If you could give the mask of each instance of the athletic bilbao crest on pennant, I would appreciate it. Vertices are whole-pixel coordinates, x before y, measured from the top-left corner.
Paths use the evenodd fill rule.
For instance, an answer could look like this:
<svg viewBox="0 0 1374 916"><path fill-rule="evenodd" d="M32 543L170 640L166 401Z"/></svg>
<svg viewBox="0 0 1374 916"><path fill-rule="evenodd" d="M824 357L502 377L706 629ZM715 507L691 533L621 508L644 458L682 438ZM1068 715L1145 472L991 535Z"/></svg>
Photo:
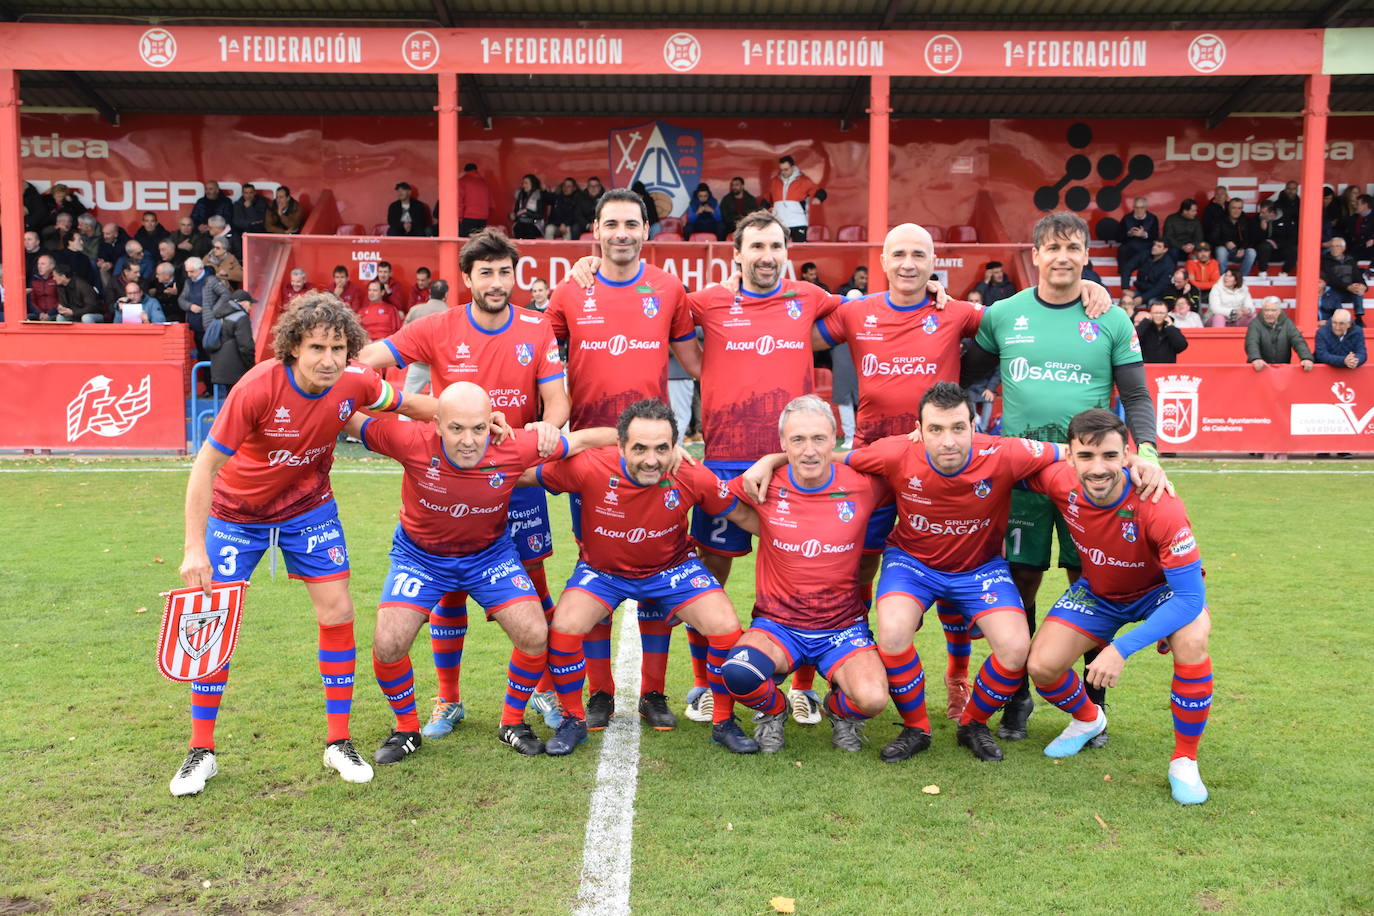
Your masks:
<svg viewBox="0 0 1374 916"><path fill-rule="evenodd" d="M352 398L347 398L340 402L338 415L341 422L345 422L351 417L355 410L355 400Z"/></svg>
<svg viewBox="0 0 1374 916"><path fill-rule="evenodd" d="M1138 537L1138 529L1137 524L1134 520L1122 521L1122 536L1124 540L1130 543L1136 542Z"/></svg>
<svg viewBox="0 0 1374 916"><path fill-rule="evenodd" d="M1086 342L1090 343L1096 340L1099 335L1099 323L1092 321L1080 321L1078 324L1080 336Z"/></svg>
<svg viewBox="0 0 1374 916"><path fill-rule="evenodd" d="M336 546L331 546L327 552L330 559L336 566L342 566L346 560L346 552L342 547Z"/></svg>
<svg viewBox="0 0 1374 916"><path fill-rule="evenodd" d="M644 296L642 299L642 307L644 315L649 318L655 317L660 312L660 299L656 296Z"/></svg>
<svg viewBox="0 0 1374 916"><path fill-rule="evenodd" d="M666 509L671 510L676 509L680 503L680 492L675 488L671 488L664 492L664 504Z"/></svg>
<svg viewBox="0 0 1374 916"><path fill-rule="evenodd" d="M927 316L923 323L922 328L926 334L931 334L935 333L939 326L938 318L933 314Z"/></svg>
<svg viewBox="0 0 1374 916"><path fill-rule="evenodd" d="M838 518L843 522L849 522L855 517L855 503L851 500L841 500L836 506Z"/></svg>
<svg viewBox="0 0 1374 916"><path fill-rule="evenodd" d="M652 121L641 125L612 130L609 135L608 150L613 188L630 188L636 181L643 182L655 203L659 216L683 216L687 212L694 189L701 180L704 142L702 132L678 127L659 121Z"/></svg>
<svg viewBox="0 0 1374 916"><path fill-rule="evenodd" d="M227 583L213 583L211 595L206 596L200 587L184 587L163 594L166 599L157 652L158 667L161 674L171 680L186 682L202 679L218 671L228 663L236 645L247 581L236 581Z"/></svg>
<svg viewBox="0 0 1374 916"><path fill-rule="evenodd" d="M145 375L137 386L126 384L123 394L116 395L110 377L99 374L85 381L66 409L66 433L68 442L74 442L90 432L105 438L116 438L130 431L140 418L151 411L151 375Z"/></svg>
<svg viewBox="0 0 1374 916"><path fill-rule="evenodd" d="M1184 443L1195 437L1198 431L1197 416L1201 378L1189 376L1164 376L1156 379L1157 394L1156 405L1158 420L1158 437L1161 441L1171 443Z"/></svg>
<svg viewBox="0 0 1374 916"><path fill-rule="evenodd" d="M992 491L992 486L989 478L985 478L977 481L974 486L974 494L980 498L986 498Z"/></svg>
<svg viewBox="0 0 1374 916"><path fill-rule="evenodd" d="M529 365L533 360L533 353L532 348L528 343L522 342L515 345L515 351L518 362L523 366Z"/></svg>

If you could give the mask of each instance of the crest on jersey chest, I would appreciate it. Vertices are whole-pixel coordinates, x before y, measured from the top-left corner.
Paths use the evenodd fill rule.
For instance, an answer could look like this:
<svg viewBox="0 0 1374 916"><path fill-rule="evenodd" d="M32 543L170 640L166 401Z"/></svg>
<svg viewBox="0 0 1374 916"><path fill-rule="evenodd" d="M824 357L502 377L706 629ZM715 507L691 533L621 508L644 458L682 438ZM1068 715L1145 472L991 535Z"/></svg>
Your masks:
<svg viewBox="0 0 1374 916"><path fill-rule="evenodd" d="M922 330L927 334L933 334L939 329L939 321L936 315L930 313L925 319L922 325Z"/></svg>
<svg viewBox="0 0 1374 916"><path fill-rule="evenodd" d="M341 422L345 422L353 415L355 408L355 399L351 398L345 398L339 403L338 415Z"/></svg>
<svg viewBox="0 0 1374 916"><path fill-rule="evenodd" d="M1121 527L1122 536L1124 540L1130 543L1136 542L1138 538L1138 526L1136 521L1132 520L1127 520L1122 522Z"/></svg>
<svg viewBox="0 0 1374 916"><path fill-rule="evenodd" d="M850 522L855 516L855 504L852 500L842 499L836 505L837 515L841 522Z"/></svg>
<svg viewBox="0 0 1374 916"><path fill-rule="evenodd" d="M525 342L515 343L515 351L516 357L521 366L528 366L533 360L533 350L529 343Z"/></svg>
<svg viewBox="0 0 1374 916"><path fill-rule="evenodd" d="M1090 343L1094 341L1099 337L1100 329L1098 322L1085 320L1078 323L1080 337L1086 342Z"/></svg>
<svg viewBox="0 0 1374 916"><path fill-rule="evenodd" d="M643 312L646 317L651 318L655 317L660 311L661 303L659 297L652 295L647 295L642 297L641 303Z"/></svg>
<svg viewBox="0 0 1374 916"><path fill-rule="evenodd" d="M663 496L665 508L669 510L674 510L680 505L681 499L679 490L676 488L670 488L665 491Z"/></svg>
<svg viewBox="0 0 1374 916"><path fill-rule="evenodd" d="M787 313L789 317L795 320L800 318L802 314L802 309L799 303L794 300L788 300L786 307Z"/></svg>
<svg viewBox="0 0 1374 916"><path fill-rule="evenodd" d="M500 471L494 471L487 476L488 483L491 488L496 489L502 486L507 477Z"/></svg>
<svg viewBox="0 0 1374 916"><path fill-rule="evenodd" d="M990 478L984 478L979 480L974 484L973 488L974 494L980 498L985 498L991 494L992 490L992 483Z"/></svg>

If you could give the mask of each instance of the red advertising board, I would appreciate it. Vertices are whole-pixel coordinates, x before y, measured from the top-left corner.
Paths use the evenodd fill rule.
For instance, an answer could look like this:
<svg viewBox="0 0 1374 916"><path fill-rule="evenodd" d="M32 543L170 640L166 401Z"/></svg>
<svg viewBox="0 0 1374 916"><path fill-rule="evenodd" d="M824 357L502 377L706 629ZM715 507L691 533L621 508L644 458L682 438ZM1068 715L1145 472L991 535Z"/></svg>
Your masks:
<svg viewBox="0 0 1374 916"><path fill-rule="evenodd" d="M881 32L699 29L420 29L154 26L92 26L54 23L7 23L0 27L0 58L16 69L71 70L428 73L515 73L796 75L847 76L881 74L896 76L1230 76L1319 72L1322 64L1322 30L1039 32L1011 31L943 32L910 30Z"/></svg>
<svg viewBox="0 0 1374 916"><path fill-rule="evenodd" d="M1353 371L1320 365L1305 373L1298 364L1271 366L1258 372L1247 364L1234 365L1147 366L1147 375L1156 406L1160 451L1215 453L1251 453L1374 452L1374 369L1367 365Z"/></svg>

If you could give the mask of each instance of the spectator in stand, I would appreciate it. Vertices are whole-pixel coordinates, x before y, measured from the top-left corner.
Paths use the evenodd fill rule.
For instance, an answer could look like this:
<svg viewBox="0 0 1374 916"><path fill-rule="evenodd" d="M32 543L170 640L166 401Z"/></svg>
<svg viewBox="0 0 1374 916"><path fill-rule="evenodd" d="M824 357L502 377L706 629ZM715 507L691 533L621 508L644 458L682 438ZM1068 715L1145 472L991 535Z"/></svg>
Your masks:
<svg viewBox="0 0 1374 916"><path fill-rule="evenodd" d="M282 185L275 190L273 204L266 209L264 227L267 232L279 234L298 234L305 220L303 209L297 200L292 197L288 186Z"/></svg>
<svg viewBox="0 0 1374 916"><path fill-rule="evenodd" d="M1338 230L1341 221L1345 215L1340 202L1333 187L1324 185L1322 195L1322 215L1324 230L1329 230L1331 234L1335 234Z"/></svg>
<svg viewBox="0 0 1374 916"><path fill-rule="evenodd" d="M831 292L830 288L820 280L817 265L813 262L808 261L802 264L799 273L799 280L810 283L822 289L828 293Z"/></svg>
<svg viewBox="0 0 1374 916"><path fill-rule="evenodd" d="M1163 238L1156 238L1151 244L1149 258L1139 267L1135 287L1144 301L1149 302L1163 297L1170 288L1177 266L1173 258L1168 255L1168 245Z"/></svg>
<svg viewBox="0 0 1374 916"><path fill-rule="evenodd" d="M513 237L523 239L535 239L544 237L546 204L538 176L527 174L521 178L521 186L515 193L513 206L510 216Z"/></svg>
<svg viewBox="0 0 1374 916"><path fill-rule="evenodd" d="M1352 184L1346 186L1338 199L1340 214L1338 226L1344 229L1345 221L1356 214L1358 198L1361 192L1360 186Z"/></svg>
<svg viewBox="0 0 1374 916"><path fill-rule="evenodd" d="M975 291L980 294L982 303L987 307L1014 294L1017 290L1006 275L1002 261L990 261L985 266L983 279L975 287Z"/></svg>
<svg viewBox="0 0 1374 916"><path fill-rule="evenodd" d="M388 229L387 236L423 236L427 234L431 221L430 211L421 201L412 197L412 187L404 180L393 186L398 198L389 205L387 217Z"/></svg>
<svg viewBox="0 0 1374 916"><path fill-rule="evenodd" d="M1374 260L1374 216L1371 212L1374 208L1374 198L1367 194L1359 194L1355 201L1355 212L1345 221L1344 234L1349 251L1358 260Z"/></svg>
<svg viewBox="0 0 1374 916"><path fill-rule="evenodd" d="M210 266L221 281L236 289L242 284L243 276L243 269L241 264L223 240L217 239L213 242L211 252L204 258L204 263Z"/></svg>
<svg viewBox="0 0 1374 916"><path fill-rule="evenodd" d="M114 264L122 258L125 244L129 241L129 235L116 223L111 222L103 224L100 243L97 250L96 265L100 278L102 287L109 283L114 273Z"/></svg>
<svg viewBox="0 0 1374 916"><path fill-rule="evenodd" d="M1201 218L1204 238L1210 241L1213 237L1215 230L1225 218L1228 211L1229 191L1224 185L1217 185L1210 200L1204 209Z"/></svg>
<svg viewBox="0 0 1374 916"><path fill-rule="evenodd" d="M393 267L389 261L379 261L377 267L376 280L381 286L383 293L383 300L404 314L409 305L407 296L400 283L393 278Z"/></svg>
<svg viewBox="0 0 1374 916"><path fill-rule="evenodd" d="M595 221L596 208L601 198L605 193L605 189L598 177L592 176L588 181L579 200L579 222L583 228L582 232L586 232Z"/></svg>
<svg viewBox="0 0 1374 916"><path fill-rule="evenodd" d="M1297 226L1300 210L1299 182L1295 180L1288 180L1284 188L1269 202L1274 205L1277 213L1290 219L1295 227Z"/></svg>
<svg viewBox="0 0 1374 916"><path fill-rule="evenodd" d="M1132 285L1132 275L1150 260L1154 242L1161 238L1158 218L1147 210L1147 200L1143 197L1136 197L1133 202L1132 210L1121 219L1118 231L1119 246L1117 257L1122 286Z"/></svg>
<svg viewBox="0 0 1374 916"><path fill-rule="evenodd" d="M333 285L331 292L339 299L350 307L355 313L361 310L364 300L364 293L356 284L352 283L348 270L344 265L337 265L333 271Z"/></svg>
<svg viewBox="0 0 1374 916"><path fill-rule="evenodd" d="M1322 279L1327 285L1319 301L1319 320L1326 321L1341 304L1351 306L1357 324L1363 325L1364 297L1368 289L1365 272L1360 268L1355 258L1348 254L1344 238L1338 236L1332 238L1327 252L1323 255L1320 270Z"/></svg>
<svg viewBox="0 0 1374 916"><path fill-rule="evenodd" d="M995 368L988 377L970 384L966 389L971 411L975 421L975 432L987 433L992 425L992 418L997 392L1001 387L1002 379L1000 368Z"/></svg>
<svg viewBox="0 0 1374 916"><path fill-rule="evenodd" d="M192 217L184 216L179 219L178 230L171 235L171 240L184 257L202 257L209 252L211 245L211 239L209 233L198 228Z"/></svg>
<svg viewBox="0 0 1374 916"><path fill-rule="evenodd" d="M1200 308L1201 300L1200 293L1191 283L1184 267L1180 266L1175 269L1170 285L1160 298L1171 310L1175 310L1175 304L1180 301L1186 302L1189 306L1193 318L1197 319L1197 324L1193 324L1176 321L1176 326L1183 328L1204 326L1197 314Z"/></svg>
<svg viewBox="0 0 1374 916"><path fill-rule="evenodd" d="M1354 325L1351 314L1348 310L1341 308L1334 312L1329 322L1320 326L1315 335L1315 361L1339 368L1355 369L1364 364L1367 354L1363 328Z"/></svg>
<svg viewBox="0 0 1374 916"><path fill-rule="evenodd" d="M1197 246L1194 257L1188 260L1184 266L1191 284L1198 289L1202 303L1208 302L1211 291L1219 281L1221 272L1218 264L1212 257L1212 250L1210 244L1203 242Z"/></svg>
<svg viewBox="0 0 1374 916"><path fill-rule="evenodd" d="M868 279L868 267L860 266L855 268L849 280L838 288L837 295L846 296L852 291L857 291L861 295L867 295Z"/></svg>
<svg viewBox="0 0 1374 916"><path fill-rule="evenodd" d="M283 285L281 300L283 304L297 296L313 290L313 285L309 283L306 271L301 268L294 268Z"/></svg>
<svg viewBox="0 0 1374 916"><path fill-rule="evenodd" d="M447 282L441 279L433 282L429 288L430 298L412 308L405 318L403 324L408 325L422 318L445 312L448 307L446 300L449 288ZM403 389L406 394L422 392L431 382L430 366L426 363L412 362L407 367Z"/></svg>
<svg viewBox="0 0 1374 916"><path fill-rule="evenodd" d="M584 229L579 218L581 191L574 179L568 177L563 180L557 193L551 195L551 201L544 234L546 239L576 239Z"/></svg>
<svg viewBox="0 0 1374 916"><path fill-rule="evenodd" d="M77 218L77 228L83 239L83 249L86 257L92 264L93 270L101 239L101 227L99 223L91 213L87 212Z"/></svg>
<svg viewBox="0 0 1374 916"><path fill-rule="evenodd" d="M1256 371L1261 371L1271 364L1290 364L1295 351L1305 372L1313 368L1313 354L1297 328L1284 312L1282 300L1275 296L1268 296L1261 302L1260 319L1249 324L1245 339L1246 359Z"/></svg>
<svg viewBox="0 0 1374 916"><path fill-rule="evenodd" d="M1227 203L1227 214L1216 224L1212 236L1208 239L1216 256L1220 270L1224 272L1233 261L1239 261L1242 275L1248 276L1257 256L1254 244L1255 229L1250 219L1244 213L1244 203L1238 198L1231 198Z"/></svg>
<svg viewBox="0 0 1374 916"><path fill-rule="evenodd" d="M53 254L56 264L67 268L72 276L82 280L94 289L99 287L99 280L91 261L86 255L84 237L80 232L71 231L66 238L63 249Z"/></svg>
<svg viewBox="0 0 1374 916"><path fill-rule="evenodd" d="M179 277L183 271L182 265L190 255L177 248L170 236L158 242L155 264L164 262L171 263L177 272Z"/></svg>
<svg viewBox="0 0 1374 916"><path fill-rule="evenodd" d="M635 181L630 189L639 195L644 204L645 210L648 215L648 230L650 239L656 237L662 230L658 201L650 192L642 181Z"/></svg>
<svg viewBox="0 0 1374 916"><path fill-rule="evenodd" d="M166 322L186 323L186 316L182 309L180 301L180 293L184 279L184 271L180 271L167 261L157 264L151 295L160 303Z"/></svg>
<svg viewBox="0 0 1374 916"><path fill-rule="evenodd" d="M378 280L373 280L368 283L367 290L368 301L358 313L359 319L371 342L382 340L399 330L403 323L400 311L384 299L383 284Z"/></svg>
<svg viewBox="0 0 1374 916"><path fill-rule="evenodd" d="M153 281L143 280L138 262L129 261L124 264L121 272L112 275L111 280L103 286L103 300L108 310L112 309L117 301L124 293L128 284L135 283L147 290ZM118 315L115 315L115 321L118 322Z"/></svg>
<svg viewBox="0 0 1374 916"><path fill-rule="evenodd" d="M1190 198L1182 201L1177 212L1167 217L1163 229L1163 236L1169 247L1171 256L1180 263L1192 257L1200 245L1204 243L1202 226L1198 218L1198 209L1196 201Z"/></svg>
<svg viewBox="0 0 1374 916"><path fill-rule="evenodd" d="M432 273L428 267L422 266L415 271L415 283L411 285L405 296L403 312L408 315L414 307L431 299L430 289L432 284Z"/></svg>
<svg viewBox="0 0 1374 916"><path fill-rule="evenodd" d="M75 220L70 213L63 211L55 214L53 223L41 230L40 235L43 247L54 252L62 250L62 240L74 229Z"/></svg>
<svg viewBox="0 0 1374 916"><path fill-rule="evenodd" d="M256 362L251 318L248 309L255 301L249 292L239 291L230 295L213 310L212 317L221 321L220 339L207 347L211 364L210 371L211 382L215 387L215 397L222 400L229 391Z"/></svg>
<svg viewBox="0 0 1374 916"><path fill-rule="evenodd" d="M730 180L729 192L721 203L721 216L725 229L727 237L735 231L736 225L740 219L760 208L757 199L745 189L744 178L736 176Z"/></svg>
<svg viewBox="0 0 1374 916"><path fill-rule="evenodd" d="M126 263L135 263L139 265L140 277L145 280L151 279L156 262L151 252L144 249L140 242L131 239L124 245L124 256L115 261L113 270L116 275L122 274Z"/></svg>
<svg viewBox="0 0 1374 916"><path fill-rule="evenodd" d="M58 183L51 186L50 191L42 196L42 200L47 209L44 224L51 224L59 212L67 212L75 219L88 209L73 192L64 183Z"/></svg>
<svg viewBox="0 0 1374 916"><path fill-rule="evenodd" d="M53 267L53 278L58 290L57 322L100 323L106 320L105 308L94 288L83 279L75 275L67 265L58 264Z"/></svg>
<svg viewBox="0 0 1374 916"><path fill-rule="evenodd" d="M216 308L230 296L231 290L208 269L200 258L191 257L184 264L186 275L179 302L195 340L197 350L201 350L203 335L204 319L213 315Z"/></svg>
<svg viewBox="0 0 1374 916"><path fill-rule="evenodd" d="M42 245L39 233L33 230L29 230L24 233L23 239L25 256L25 279L31 279L36 273L36 266L38 258L46 252Z"/></svg>
<svg viewBox="0 0 1374 916"><path fill-rule="evenodd" d="M148 295L142 284L137 282L129 282L125 284L124 295L114 302L114 323L139 324L165 323L165 318L158 300Z"/></svg>
<svg viewBox="0 0 1374 916"><path fill-rule="evenodd" d="M242 186L240 199L233 204L232 215L229 221L235 235L241 239L243 235L250 233L264 233L268 206L268 200L258 194L254 185L245 182Z"/></svg>
<svg viewBox="0 0 1374 916"><path fill-rule="evenodd" d="M150 210L141 214L141 225L134 235L134 239L142 246L145 251L152 252L157 250L157 243L170 235L167 229L161 225L156 214Z"/></svg>
<svg viewBox="0 0 1374 916"><path fill-rule="evenodd" d="M1194 304L1190 299L1180 296L1171 302L1166 300L1165 305L1170 308L1173 326L1181 330L1204 328L1204 324L1199 313L1194 309Z"/></svg>
<svg viewBox="0 0 1374 916"><path fill-rule="evenodd" d="M205 192L193 206L190 217L195 228L202 233L210 233L209 221L212 216L220 216L227 225L232 220L234 205L231 199L221 191L218 181L205 181ZM191 256L201 256L192 251Z"/></svg>
<svg viewBox="0 0 1374 916"><path fill-rule="evenodd" d="M966 295L965 300L971 304L982 306L983 302L982 294L976 289L972 289Z"/></svg>
<svg viewBox="0 0 1374 916"><path fill-rule="evenodd" d="M550 292L548 282L541 278L536 278L531 281L530 290L531 301L526 308L542 313L547 311L549 303Z"/></svg>
<svg viewBox="0 0 1374 916"><path fill-rule="evenodd" d="M795 161L789 154L779 158L778 172L771 182L772 211L787 229L792 242L806 242L809 223L808 206L812 199L819 203L825 199L825 191L819 187L796 166Z"/></svg>
<svg viewBox="0 0 1374 916"><path fill-rule="evenodd" d="M465 164L459 183L459 197L460 203L458 232L459 236L468 237L486 226L492 206L492 196L490 186L486 180L479 172L476 163L469 162Z"/></svg>
<svg viewBox="0 0 1374 916"><path fill-rule="evenodd" d="M1143 361L1147 363L1176 363L1177 354L1187 349L1188 342L1175 323L1176 316L1171 313L1166 303L1160 300L1151 301L1148 311L1142 311L1136 320L1136 331Z"/></svg>
<svg viewBox="0 0 1374 916"><path fill-rule="evenodd" d="M223 241L230 252L241 255L240 240L231 227L223 218L216 215L209 218L208 226L209 244L206 253L215 241Z"/></svg>
<svg viewBox="0 0 1374 916"><path fill-rule="evenodd" d="M1134 324L1137 317L1136 312L1143 307L1138 295L1134 290L1127 288L1122 291L1118 300L1117 305L1122 308Z"/></svg>
<svg viewBox="0 0 1374 916"><path fill-rule="evenodd" d="M1296 220L1280 210L1273 202L1262 204L1258 219L1254 225L1255 231L1254 239L1257 255L1255 261L1257 268L1262 272L1272 263L1277 263L1285 273L1293 273L1296 269L1298 238L1298 230Z"/></svg>
<svg viewBox="0 0 1374 916"><path fill-rule="evenodd" d="M724 240L726 234L720 206L706 183L702 182L695 189L692 200L688 207L685 229L687 236L697 233L711 233L719 240Z"/></svg>
<svg viewBox="0 0 1374 916"><path fill-rule="evenodd" d="M22 193L24 212L24 230L29 231L40 232L50 221L50 211L44 197L32 183L25 181Z"/></svg>
<svg viewBox="0 0 1374 916"><path fill-rule="evenodd" d="M1254 308L1251 299L1251 294L1238 268L1232 268L1223 273L1219 282L1213 288L1209 297L1206 324L1212 327L1221 327L1230 325L1244 306L1245 313L1253 315Z"/></svg>

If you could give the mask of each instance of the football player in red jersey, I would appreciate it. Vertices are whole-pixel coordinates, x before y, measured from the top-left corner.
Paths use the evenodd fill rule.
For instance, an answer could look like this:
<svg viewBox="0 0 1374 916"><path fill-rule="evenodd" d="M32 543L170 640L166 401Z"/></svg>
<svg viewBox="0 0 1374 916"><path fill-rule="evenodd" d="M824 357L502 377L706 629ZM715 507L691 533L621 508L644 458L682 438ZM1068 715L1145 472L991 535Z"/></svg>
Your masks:
<svg viewBox="0 0 1374 916"><path fill-rule="evenodd" d="M1089 685L1115 687L1130 655L1154 643L1173 654L1171 701L1175 739L1168 775L1173 797L1181 804L1201 804L1209 796L1197 768L1197 751L1213 697L1212 669L1208 647L1210 629L1201 558L1183 502L1171 495L1149 502L1122 470L1127 460L1127 427L1114 413L1092 408L1073 417L1068 426L1070 465L1057 465L1030 478L1026 484L1049 497L1063 515L1083 563L1083 573L1049 611L1032 644L1027 670L1041 697L1074 716L1070 723L1044 750L1048 757L1072 756L1106 728L1106 716L1089 696L1072 666L1090 648L1101 648L1086 670ZM1121 635L1120 628L1137 620L1139 625Z"/></svg>
<svg viewBox="0 0 1374 916"><path fill-rule="evenodd" d="M464 307L455 307L410 323L391 336L364 348L359 360L378 369L415 362L430 364L432 389L436 395L456 381L473 381L482 386L513 428L528 428L537 418L559 428L569 419L569 404L562 365L550 325L543 315L511 306L518 250L499 230L485 229L471 236L460 251L460 267L474 298ZM440 690L422 734L430 738L444 738L466 714L460 695L461 658L467 630L467 613L463 595L453 592L433 608L429 632ZM543 566L553 547L544 494L536 488L522 488L512 498L508 533L548 615L554 609ZM548 725L556 726L551 682L546 682L547 708L541 710Z"/></svg>
<svg viewBox="0 0 1374 916"><path fill-rule="evenodd" d="M211 582L248 579L264 553L279 545L291 577L304 580L319 624L319 667L325 685L328 734L324 762L351 783L371 780L371 767L353 750L348 729L355 665L353 606L348 590L348 551L329 480L336 437L356 410L398 411L417 420L433 417L434 399L419 395L403 397L371 369L352 361L368 339L353 311L328 292L312 291L296 298L274 330L274 358L255 365L232 390L193 464L186 491L184 558L179 572L185 584L209 589ZM229 666L192 684L192 732L189 752L170 785L172 795L197 794L217 772L214 729Z"/></svg>
<svg viewBox="0 0 1374 916"><path fill-rule="evenodd" d="M640 255L647 233L645 202L636 192L615 188L600 197L592 230L601 249L599 268L585 286L570 277L556 287L546 312L556 336L568 344L568 378L571 401L570 429L615 425L623 410L642 399L666 400L670 351L693 377L700 375L701 353L682 283L674 275L641 260ZM677 724L663 693L671 629L663 615L652 614L639 620L643 645L640 713L654 728L669 729ZM615 686L610 663L610 617L597 622L586 635L587 676L590 695L586 711L587 727L593 730L604 728L614 711ZM574 535L580 539L580 495L570 493ZM704 645L698 664L698 678L706 678Z"/></svg>
<svg viewBox="0 0 1374 916"><path fill-rule="evenodd" d="M534 470L536 480L552 491L581 494L580 559L559 600L549 635L550 665L565 717L546 747L551 755L569 754L587 737L588 727L581 697L584 669L583 634L626 599L639 601L638 613L666 621L676 616L691 623L709 642L711 658L708 674L714 694L712 740L735 753L757 752L757 744L744 734L733 717L733 705L720 677L720 666L741 633L736 613L722 589L691 549L688 524L690 510L697 505L751 526L753 512L738 502L709 470L690 463L672 467L678 432L672 411L659 399L645 399L629 406L617 421L618 448L605 447Z"/></svg>
<svg viewBox="0 0 1374 916"><path fill-rule="evenodd" d="M547 666L548 627L531 580L523 572L515 546L505 532L511 494L523 471L542 462L574 454L584 447L604 445L614 440L614 430L599 428L578 431L565 440L554 427L539 421L499 443L492 442L492 405L484 388L471 382L457 382L440 394L435 426L354 419L348 428L370 449L398 460L405 470L400 518L390 553L391 565L383 588L374 638L373 666L379 685L397 717L396 727L373 755L377 764L395 764L419 748L422 737L416 712L413 671L407 653L420 626L444 594L459 590L471 595L506 632L513 644L498 738L526 757L543 753L543 743L523 720L528 699Z"/></svg>

